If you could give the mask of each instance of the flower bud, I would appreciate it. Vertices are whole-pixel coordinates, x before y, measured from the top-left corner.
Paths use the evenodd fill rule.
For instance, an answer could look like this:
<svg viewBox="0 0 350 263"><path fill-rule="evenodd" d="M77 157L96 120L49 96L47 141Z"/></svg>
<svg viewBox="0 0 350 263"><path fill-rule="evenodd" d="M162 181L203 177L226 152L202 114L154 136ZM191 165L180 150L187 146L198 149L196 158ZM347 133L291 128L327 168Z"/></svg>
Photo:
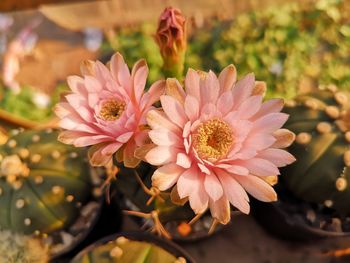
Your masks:
<svg viewBox="0 0 350 263"><path fill-rule="evenodd" d="M182 75L184 64L184 59L187 42L186 29L186 20L179 9L167 7L160 16L158 26L157 32L155 37L160 49L161 55L163 58L163 71L166 77L182 77Z"/></svg>

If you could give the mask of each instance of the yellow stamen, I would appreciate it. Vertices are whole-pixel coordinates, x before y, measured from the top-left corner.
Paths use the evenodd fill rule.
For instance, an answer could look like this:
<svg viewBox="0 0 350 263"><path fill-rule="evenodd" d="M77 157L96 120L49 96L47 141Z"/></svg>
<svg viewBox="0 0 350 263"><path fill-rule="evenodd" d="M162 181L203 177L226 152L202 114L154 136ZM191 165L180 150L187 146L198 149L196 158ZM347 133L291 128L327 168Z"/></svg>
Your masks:
<svg viewBox="0 0 350 263"><path fill-rule="evenodd" d="M106 121L114 121L120 118L125 109L125 106L126 104L115 99L111 99L103 103L102 107L99 113L100 118Z"/></svg>
<svg viewBox="0 0 350 263"><path fill-rule="evenodd" d="M197 129L194 134L194 147L200 157L206 159L218 159L223 157L227 154L231 147L234 141L233 131L229 125L225 122L221 120L217 119L213 119L201 124Z"/></svg>

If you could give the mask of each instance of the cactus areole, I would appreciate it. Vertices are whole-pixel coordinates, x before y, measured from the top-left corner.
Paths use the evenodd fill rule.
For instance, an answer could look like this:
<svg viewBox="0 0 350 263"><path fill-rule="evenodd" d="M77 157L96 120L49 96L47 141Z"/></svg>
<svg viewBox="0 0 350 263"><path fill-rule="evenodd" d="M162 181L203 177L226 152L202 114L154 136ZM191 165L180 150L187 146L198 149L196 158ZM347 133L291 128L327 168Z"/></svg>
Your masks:
<svg viewBox="0 0 350 263"><path fill-rule="evenodd" d="M333 209L341 216L348 216L350 213L350 145L350 92L338 91L331 85L330 88L312 93L298 96L293 100L287 103L286 112L291 115L285 127L296 133L296 141L289 149L298 161L282 170L282 179L295 196L308 202L320 204Z"/></svg>
<svg viewBox="0 0 350 263"><path fill-rule="evenodd" d="M51 239L50 243L54 246L58 242L62 242L57 250L74 243L74 238L86 230L88 230L89 220L77 224L83 214L93 215L97 211L98 201L93 195L94 184L91 175L92 173L86 160L86 151L57 142L57 132L50 130L44 131L27 131L21 132L15 131L5 144L0 146L0 228L8 229L15 233L40 236ZM57 241L57 236L61 237L61 241Z"/></svg>

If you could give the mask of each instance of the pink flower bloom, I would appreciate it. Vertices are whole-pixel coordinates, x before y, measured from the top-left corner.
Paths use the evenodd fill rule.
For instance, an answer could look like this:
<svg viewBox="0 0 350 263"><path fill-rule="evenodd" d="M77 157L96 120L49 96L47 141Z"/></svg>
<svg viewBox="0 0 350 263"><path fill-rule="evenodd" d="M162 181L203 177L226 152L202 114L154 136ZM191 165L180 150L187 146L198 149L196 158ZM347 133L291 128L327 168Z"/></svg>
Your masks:
<svg viewBox="0 0 350 263"><path fill-rule="evenodd" d="M280 173L278 168L294 162L296 158L281 148L289 146L295 138L294 134L285 129L280 129L286 121L289 115L280 112L283 106L283 100L277 99L261 102L266 88L262 82L256 82L253 73L236 82L236 69L232 64L221 72L218 78L213 72L205 73L199 72L189 69L185 79L185 91L176 79L168 79L166 85L166 95L161 96L161 102L163 111L155 110L150 111L147 116L148 125L153 129L148 133L155 146L148 146L148 151L139 151L139 155L144 154L145 160L154 165L160 166L154 173L152 177L152 185L163 191L172 188L172 195L176 201L189 199L189 204L196 214L204 213L208 206L214 219L223 224L229 223L230 217L230 203L244 213L248 214L250 210L248 193L262 201L276 201L276 191L263 179L269 176L276 176Z"/></svg>
<svg viewBox="0 0 350 263"><path fill-rule="evenodd" d="M110 69L98 61L94 62L88 61L82 65L82 73L83 77L75 76L68 77L68 83L72 92L66 95L62 101L56 105L55 111L60 120L60 127L64 129L59 136L59 140L67 144L72 144L77 147L91 146L89 153L90 163L95 166L106 165L118 150L117 158L120 161L124 161L124 166L135 167L140 161L134 157L134 150L143 144L148 138L148 132L145 128L146 123L145 114L152 108L152 104L157 101L164 90L164 81L158 81L151 86L148 92L144 91L149 68L144 60L138 61L130 72L122 56L118 53L111 58Z"/></svg>

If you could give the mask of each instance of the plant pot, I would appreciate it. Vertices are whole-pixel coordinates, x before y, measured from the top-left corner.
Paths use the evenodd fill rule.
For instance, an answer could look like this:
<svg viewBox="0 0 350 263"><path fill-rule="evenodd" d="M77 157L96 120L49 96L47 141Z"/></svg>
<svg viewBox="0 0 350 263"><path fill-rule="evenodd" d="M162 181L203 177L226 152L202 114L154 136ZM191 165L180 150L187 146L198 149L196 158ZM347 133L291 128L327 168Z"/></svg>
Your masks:
<svg viewBox="0 0 350 263"><path fill-rule="evenodd" d="M110 245L111 243L121 237L124 237L129 240L134 241L146 242L161 248L172 255L176 258L184 258L186 263L195 263L194 259L193 259L180 247L172 242L171 241L159 238L153 235L146 234L141 232L124 232L108 236L98 241L92 245L86 248L77 255L70 263L77 263L84 262L83 257L87 255L91 261L88 262L92 263L97 262L101 262L103 261L94 261L92 260L103 256L104 262L119 262L117 258L115 261L111 257L110 261L107 261L107 257L108 259L110 250L106 247L103 253L98 253L95 249L105 245L106 246ZM114 244L110 247L113 248L118 244ZM154 263L163 262L162 260L157 262L151 262Z"/></svg>
<svg viewBox="0 0 350 263"><path fill-rule="evenodd" d="M96 216L94 221L91 224L88 231L85 232L77 241L75 245L70 247L66 251L62 251L59 255L54 256L52 259L52 263L64 263L68 262L83 249L88 246L100 239L112 233L117 232L121 230L122 222L122 214L119 205L118 201L119 197L115 195L110 197L111 202L109 204L102 195L100 199L101 201L98 211L98 216Z"/></svg>
<svg viewBox="0 0 350 263"><path fill-rule="evenodd" d="M308 220L308 216L308 215L296 210L293 213L293 207L297 208L304 207L310 211L315 205L296 199L280 182L275 188L276 191L279 197L278 201L269 203L261 202L251 197L252 213L253 215L260 224L270 233L280 238L288 240L301 241L307 241L325 238L340 237L349 236L350 232L340 231L336 231L329 229L325 229L311 224ZM328 216L320 214L315 216L318 217L324 218ZM309 218L313 220L313 211L312 214L312 218ZM329 210L328 212L333 212Z"/></svg>

